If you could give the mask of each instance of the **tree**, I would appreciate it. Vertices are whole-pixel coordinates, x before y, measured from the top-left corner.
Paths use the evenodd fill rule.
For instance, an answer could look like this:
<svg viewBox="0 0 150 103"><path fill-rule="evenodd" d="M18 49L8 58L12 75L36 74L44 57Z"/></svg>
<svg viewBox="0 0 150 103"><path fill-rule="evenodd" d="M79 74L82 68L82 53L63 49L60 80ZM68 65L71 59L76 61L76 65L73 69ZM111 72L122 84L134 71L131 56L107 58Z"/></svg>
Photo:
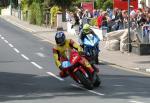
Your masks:
<svg viewBox="0 0 150 103"><path fill-rule="evenodd" d="M73 2L73 5L75 5L79 7L81 6L81 4L82 0L75 0L77 1Z"/></svg>
<svg viewBox="0 0 150 103"><path fill-rule="evenodd" d="M63 16L63 21L65 21L66 20L65 11L67 9L73 5L73 3L77 1L78 0L50 0L51 3L58 6L59 7L60 7L63 14L62 18Z"/></svg>
<svg viewBox="0 0 150 103"><path fill-rule="evenodd" d="M53 4L58 6L62 8L63 9L70 8L68 7L72 6L73 2L78 1L76 0L50 0Z"/></svg>
<svg viewBox="0 0 150 103"><path fill-rule="evenodd" d="M112 10L113 6L112 0L106 0L106 3L105 1L102 8L105 10L108 8L111 8Z"/></svg>
<svg viewBox="0 0 150 103"><path fill-rule="evenodd" d="M98 9L102 9L106 10L107 8L111 8L112 10L113 6L113 0L97 0L96 3Z"/></svg>
<svg viewBox="0 0 150 103"><path fill-rule="evenodd" d="M96 3L98 9L102 8L103 2L102 0L97 0Z"/></svg>

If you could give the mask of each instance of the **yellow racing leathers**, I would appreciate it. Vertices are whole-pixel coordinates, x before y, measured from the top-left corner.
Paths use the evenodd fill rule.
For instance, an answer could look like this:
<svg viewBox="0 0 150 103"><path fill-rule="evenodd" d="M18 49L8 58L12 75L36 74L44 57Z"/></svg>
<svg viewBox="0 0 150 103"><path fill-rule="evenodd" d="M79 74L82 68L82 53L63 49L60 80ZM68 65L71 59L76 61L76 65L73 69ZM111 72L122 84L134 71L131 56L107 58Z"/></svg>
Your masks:
<svg viewBox="0 0 150 103"><path fill-rule="evenodd" d="M71 49L70 50L74 48L75 49L79 52L82 52L82 48L76 43L71 39L66 39L65 44L62 46L56 45L53 49L53 53L56 66L61 70L60 66L61 68L61 62L65 60L67 60L67 56L66 56L65 52L67 49ZM91 72L95 71L93 70L91 65L90 64L87 59L83 58L82 58L80 62L80 64L81 64L87 69ZM62 74L61 77L63 77Z"/></svg>

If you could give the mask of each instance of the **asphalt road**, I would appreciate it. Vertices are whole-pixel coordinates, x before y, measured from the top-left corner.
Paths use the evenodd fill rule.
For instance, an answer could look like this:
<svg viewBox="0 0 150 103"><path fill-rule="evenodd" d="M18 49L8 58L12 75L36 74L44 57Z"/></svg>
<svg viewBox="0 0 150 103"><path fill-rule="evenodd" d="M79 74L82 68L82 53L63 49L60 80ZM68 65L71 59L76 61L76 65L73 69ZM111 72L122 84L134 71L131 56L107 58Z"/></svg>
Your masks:
<svg viewBox="0 0 150 103"><path fill-rule="evenodd" d="M99 75L102 81L102 85L100 87L90 91L85 89L81 86L77 84L71 79L68 77L64 79L58 77L58 70L55 65L53 60L52 49L53 46L49 43L32 35L32 34L21 29L0 19L0 102L11 103L149 103L150 99L150 78L144 75L127 71L122 70L119 68L112 67L108 65L99 65L100 71Z"/></svg>

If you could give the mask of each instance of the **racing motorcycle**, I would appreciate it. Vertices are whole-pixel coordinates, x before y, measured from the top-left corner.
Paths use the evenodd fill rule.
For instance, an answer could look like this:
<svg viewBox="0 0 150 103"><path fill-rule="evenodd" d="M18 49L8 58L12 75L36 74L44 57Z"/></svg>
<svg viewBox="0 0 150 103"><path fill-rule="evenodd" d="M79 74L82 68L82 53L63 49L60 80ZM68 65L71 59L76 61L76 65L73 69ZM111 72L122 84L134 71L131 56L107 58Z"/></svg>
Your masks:
<svg viewBox="0 0 150 103"><path fill-rule="evenodd" d="M91 72L90 72L84 67L79 63L80 59L85 58L82 54L82 56L80 55L79 54L76 50L73 49L71 50L66 54L67 56L67 60L63 61L62 63L63 69L64 67L63 72L64 72L68 73L70 76L71 77L78 83L83 85L86 88L90 90L94 88L94 87L98 87L99 86L101 82L99 77L98 74L95 73L91 74Z"/></svg>
<svg viewBox="0 0 150 103"><path fill-rule="evenodd" d="M98 59L98 55L100 51L99 49L99 45L100 39L96 36L91 34L87 34L83 40L83 49L85 53L88 58L89 61L93 64L98 64L99 60Z"/></svg>

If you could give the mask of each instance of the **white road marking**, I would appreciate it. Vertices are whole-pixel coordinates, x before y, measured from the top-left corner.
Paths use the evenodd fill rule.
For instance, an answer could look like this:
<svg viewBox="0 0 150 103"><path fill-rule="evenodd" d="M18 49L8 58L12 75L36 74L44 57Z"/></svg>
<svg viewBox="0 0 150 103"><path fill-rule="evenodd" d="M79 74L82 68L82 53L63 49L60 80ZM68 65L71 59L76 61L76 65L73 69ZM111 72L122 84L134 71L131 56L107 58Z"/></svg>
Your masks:
<svg viewBox="0 0 150 103"><path fill-rule="evenodd" d="M128 101L131 103L145 103L143 102L132 100L133 101Z"/></svg>
<svg viewBox="0 0 150 103"><path fill-rule="evenodd" d="M123 87L125 85L112 85L118 87Z"/></svg>
<svg viewBox="0 0 150 103"><path fill-rule="evenodd" d="M1 38L1 34L0 36Z"/></svg>
<svg viewBox="0 0 150 103"><path fill-rule="evenodd" d="M6 40L4 40L5 43L10 43Z"/></svg>
<svg viewBox="0 0 150 103"><path fill-rule="evenodd" d="M28 57L23 54L21 54L22 57L27 60L30 60Z"/></svg>
<svg viewBox="0 0 150 103"><path fill-rule="evenodd" d="M49 40L43 39L40 41L49 42Z"/></svg>
<svg viewBox="0 0 150 103"><path fill-rule="evenodd" d="M44 54L39 52L40 53L36 53L37 55L44 58L46 56Z"/></svg>
<svg viewBox="0 0 150 103"><path fill-rule="evenodd" d="M94 92L96 91L86 89L77 85L73 84L71 84L71 86L76 87L81 89L86 90L90 92L100 96L103 96L106 95L98 92Z"/></svg>
<svg viewBox="0 0 150 103"><path fill-rule="evenodd" d="M17 51L15 52L20 53L20 51L18 49L14 48L13 47L14 51Z"/></svg>
<svg viewBox="0 0 150 103"><path fill-rule="evenodd" d="M6 38L2 37L0 38L3 40Z"/></svg>
<svg viewBox="0 0 150 103"><path fill-rule="evenodd" d="M61 81L63 81L65 80L61 78L50 72L48 72L46 73L52 76Z"/></svg>
<svg viewBox="0 0 150 103"><path fill-rule="evenodd" d="M7 44L11 47L15 47L11 44Z"/></svg>
<svg viewBox="0 0 150 103"><path fill-rule="evenodd" d="M34 62L31 62L31 64L32 64L38 68L41 69L43 69L41 66Z"/></svg>

